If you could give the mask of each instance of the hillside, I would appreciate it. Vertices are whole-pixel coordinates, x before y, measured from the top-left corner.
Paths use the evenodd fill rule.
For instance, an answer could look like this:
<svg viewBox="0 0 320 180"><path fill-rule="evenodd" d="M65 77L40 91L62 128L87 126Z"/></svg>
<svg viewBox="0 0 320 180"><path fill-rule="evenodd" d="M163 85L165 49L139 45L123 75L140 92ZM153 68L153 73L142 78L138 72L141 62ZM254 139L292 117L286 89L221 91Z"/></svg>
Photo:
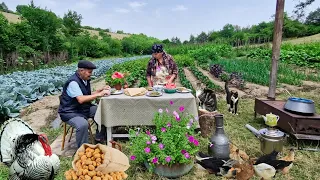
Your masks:
<svg viewBox="0 0 320 180"><path fill-rule="evenodd" d="M13 23L17 23L21 21L21 20L20 16L15 14L3 12L1 10L0 13L1 13L7 18L9 22ZM105 32L110 35L111 35L112 38L116 39L120 39L120 40L124 38L125 37L131 36L127 34L121 34L109 32ZM92 35L90 36L93 36L95 35L99 36L99 31L95 30L83 29L87 31Z"/></svg>

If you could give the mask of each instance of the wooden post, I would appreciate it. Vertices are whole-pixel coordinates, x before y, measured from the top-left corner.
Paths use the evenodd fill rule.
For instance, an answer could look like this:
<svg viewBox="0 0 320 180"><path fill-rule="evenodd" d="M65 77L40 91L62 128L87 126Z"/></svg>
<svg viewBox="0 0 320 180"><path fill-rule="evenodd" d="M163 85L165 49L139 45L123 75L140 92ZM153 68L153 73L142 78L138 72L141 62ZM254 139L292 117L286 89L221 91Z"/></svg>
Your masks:
<svg viewBox="0 0 320 180"><path fill-rule="evenodd" d="M280 50L282 38L283 16L284 18L284 4L285 0L277 0L276 11L274 26L273 40L272 51L272 63L270 75L270 81L268 95L268 99L275 100L276 87L277 83L277 78L278 62L280 54Z"/></svg>

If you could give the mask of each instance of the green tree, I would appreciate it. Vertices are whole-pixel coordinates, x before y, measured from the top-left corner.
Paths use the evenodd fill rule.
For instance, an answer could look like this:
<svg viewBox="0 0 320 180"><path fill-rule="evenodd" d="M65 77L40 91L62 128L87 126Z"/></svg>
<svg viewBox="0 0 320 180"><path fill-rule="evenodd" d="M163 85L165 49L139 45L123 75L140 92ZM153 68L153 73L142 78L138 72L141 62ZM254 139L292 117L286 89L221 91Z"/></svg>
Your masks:
<svg viewBox="0 0 320 180"><path fill-rule="evenodd" d="M189 39L189 43L193 44L196 43L196 38L191 34Z"/></svg>
<svg viewBox="0 0 320 180"><path fill-rule="evenodd" d="M196 41L199 43L204 43L208 41L208 35L204 32L202 32L197 36Z"/></svg>
<svg viewBox="0 0 320 180"><path fill-rule="evenodd" d="M302 0L304 1L300 1L295 7L295 10L292 12L296 15L296 19L298 20L301 20L305 15L305 8L312 4L315 0Z"/></svg>
<svg viewBox="0 0 320 180"><path fill-rule="evenodd" d="M314 11L310 12L306 19L306 24L310 24L320 26L320 8L318 8Z"/></svg>
<svg viewBox="0 0 320 180"><path fill-rule="evenodd" d="M81 14L77 14L77 12L69 10L68 9L68 13L64 14L63 20L63 24L66 28L67 32L66 33L72 36L74 36L78 35L81 31L81 26L82 16Z"/></svg>

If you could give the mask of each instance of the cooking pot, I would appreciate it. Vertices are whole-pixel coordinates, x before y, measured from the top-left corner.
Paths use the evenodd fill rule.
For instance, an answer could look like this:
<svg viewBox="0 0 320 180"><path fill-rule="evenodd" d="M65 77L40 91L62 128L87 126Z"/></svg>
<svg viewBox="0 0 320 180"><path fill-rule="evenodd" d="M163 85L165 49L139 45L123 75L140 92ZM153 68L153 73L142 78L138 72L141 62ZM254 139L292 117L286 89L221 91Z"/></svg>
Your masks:
<svg viewBox="0 0 320 180"><path fill-rule="evenodd" d="M286 103L285 102L284 109L287 110L294 112L306 114L312 114L316 113L314 102L313 100L302 98L294 97L290 97Z"/></svg>

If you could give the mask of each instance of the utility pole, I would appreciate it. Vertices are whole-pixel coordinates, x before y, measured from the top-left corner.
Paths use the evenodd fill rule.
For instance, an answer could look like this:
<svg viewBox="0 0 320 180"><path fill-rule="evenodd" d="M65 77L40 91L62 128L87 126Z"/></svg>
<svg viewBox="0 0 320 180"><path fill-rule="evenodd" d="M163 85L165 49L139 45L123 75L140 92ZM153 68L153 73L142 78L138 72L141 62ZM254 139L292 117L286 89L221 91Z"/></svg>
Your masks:
<svg viewBox="0 0 320 180"><path fill-rule="evenodd" d="M276 12L274 26L273 40L272 51L272 63L270 75L270 79L268 95L268 99L275 100L276 87L277 83L277 77L278 63L280 56L280 50L282 38L282 31L284 15L284 4L285 0L277 0L276 8Z"/></svg>

